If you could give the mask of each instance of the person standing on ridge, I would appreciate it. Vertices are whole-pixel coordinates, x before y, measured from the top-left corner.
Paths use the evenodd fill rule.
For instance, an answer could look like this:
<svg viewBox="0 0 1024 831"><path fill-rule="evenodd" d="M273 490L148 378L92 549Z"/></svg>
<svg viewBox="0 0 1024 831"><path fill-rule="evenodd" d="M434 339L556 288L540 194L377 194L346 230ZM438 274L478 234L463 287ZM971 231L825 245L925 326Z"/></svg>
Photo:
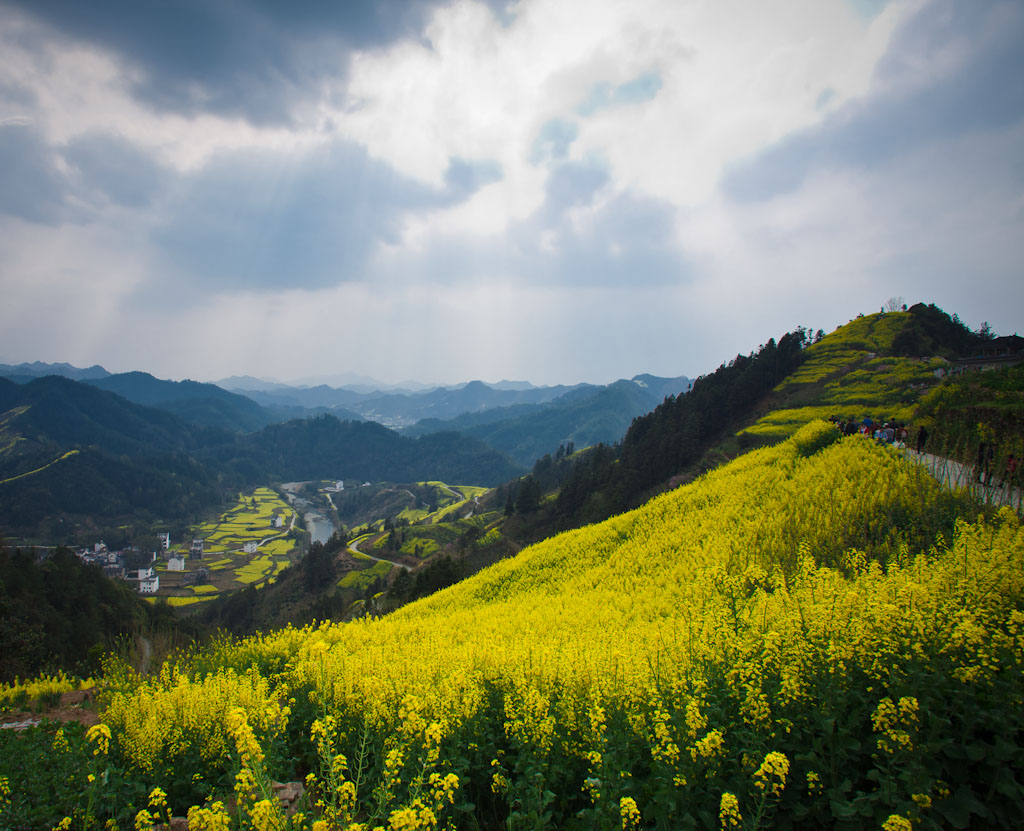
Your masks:
<svg viewBox="0 0 1024 831"><path fill-rule="evenodd" d="M923 425L919 427L916 440L916 450L919 456L923 454L928 435L926 428Z"/></svg>

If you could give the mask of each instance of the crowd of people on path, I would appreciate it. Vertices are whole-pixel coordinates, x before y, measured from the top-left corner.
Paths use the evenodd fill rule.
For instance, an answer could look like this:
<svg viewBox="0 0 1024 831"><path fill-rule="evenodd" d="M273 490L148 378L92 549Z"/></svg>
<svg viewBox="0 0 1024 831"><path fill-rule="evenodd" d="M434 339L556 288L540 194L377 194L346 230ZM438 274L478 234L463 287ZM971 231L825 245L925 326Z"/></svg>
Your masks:
<svg viewBox="0 0 1024 831"><path fill-rule="evenodd" d="M860 435L874 440L879 443L890 445L900 449L907 447L909 439L909 429L907 425L896 422L876 422L869 416L858 422L856 419L842 419L833 415L830 420L843 436ZM923 453L925 444L927 440L927 430L922 426L918 431L916 438L916 449L919 454Z"/></svg>
<svg viewBox="0 0 1024 831"><path fill-rule="evenodd" d="M981 441L978 446L977 455L972 475L975 482L987 486L1001 489L1006 487L1013 488L1021 486L1018 480L1019 469L1019 459L1014 453L1010 453L1005 460L998 483L994 481L996 477L998 450L996 443L989 441ZM844 436L859 435L901 450L908 446L910 431L908 425L895 422L876 422L869 415L860 421L833 416L829 419ZM927 428L922 425L917 428L915 439L915 450L918 455L924 455L929 434Z"/></svg>

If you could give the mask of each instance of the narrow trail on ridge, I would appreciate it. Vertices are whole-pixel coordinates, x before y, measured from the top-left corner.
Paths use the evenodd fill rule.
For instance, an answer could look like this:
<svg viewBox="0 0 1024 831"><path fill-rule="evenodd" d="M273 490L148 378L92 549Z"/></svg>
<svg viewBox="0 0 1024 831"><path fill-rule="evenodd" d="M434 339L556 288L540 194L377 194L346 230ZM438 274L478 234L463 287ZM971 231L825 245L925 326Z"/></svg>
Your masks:
<svg viewBox="0 0 1024 831"><path fill-rule="evenodd" d="M410 572L411 567L403 563L378 557L372 554L359 550L360 539L356 539L349 543L348 550L352 553L369 558L377 562L384 562L398 567Z"/></svg>

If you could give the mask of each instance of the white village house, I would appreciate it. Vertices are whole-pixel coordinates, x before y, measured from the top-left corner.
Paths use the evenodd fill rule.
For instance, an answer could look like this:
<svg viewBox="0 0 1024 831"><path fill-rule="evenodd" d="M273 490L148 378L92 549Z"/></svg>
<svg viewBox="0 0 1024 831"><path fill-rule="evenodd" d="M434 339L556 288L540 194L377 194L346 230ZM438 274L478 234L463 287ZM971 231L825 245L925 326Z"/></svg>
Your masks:
<svg viewBox="0 0 1024 831"><path fill-rule="evenodd" d="M154 575L148 578L140 580L138 586L138 590L140 594L156 594L159 590L159 575Z"/></svg>
<svg viewBox="0 0 1024 831"><path fill-rule="evenodd" d="M128 582L133 582L137 584L137 589L140 594L155 594L159 589L159 575L156 574L152 566L150 566L127 572L124 579Z"/></svg>

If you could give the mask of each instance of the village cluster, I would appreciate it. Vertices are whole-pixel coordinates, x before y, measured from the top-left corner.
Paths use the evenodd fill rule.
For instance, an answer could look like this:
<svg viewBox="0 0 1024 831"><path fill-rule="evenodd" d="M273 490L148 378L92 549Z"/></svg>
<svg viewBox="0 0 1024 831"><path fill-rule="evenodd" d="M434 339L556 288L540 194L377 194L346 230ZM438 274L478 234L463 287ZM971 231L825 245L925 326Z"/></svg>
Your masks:
<svg viewBox="0 0 1024 831"><path fill-rule="evenodd" d="M136 547L112 550L102 540L91 547L78 550L76 554L84 563L99 565L108 577L125 581L143 595L156 595L160 588L160 577L156 567L163 559L166 563L166 570L170 572L185 572L187 560L202 560L204 552L204 538L193 538L186 553L182 547L172 552L170 531L156 534L160 550L146 554ZM198 568L184 575L181 586L207 578L207 571L203 568ZM242 554L257 554L258 542L254 540L243 543ZM285 526L284 516L275 515L270 518L271 529L280 530Z"/></svg>

